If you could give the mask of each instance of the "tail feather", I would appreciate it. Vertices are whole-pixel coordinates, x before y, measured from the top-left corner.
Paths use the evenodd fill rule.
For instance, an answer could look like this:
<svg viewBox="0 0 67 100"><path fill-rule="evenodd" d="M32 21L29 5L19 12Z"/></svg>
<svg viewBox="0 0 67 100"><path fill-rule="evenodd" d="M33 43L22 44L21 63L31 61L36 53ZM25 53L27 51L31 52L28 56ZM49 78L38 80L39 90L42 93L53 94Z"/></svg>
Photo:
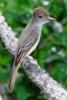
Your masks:
<svg viewBox="0 0 67 100"><path fill-rule="evenodd" d="M9 84L9 91L12 93L14 87L15 79L16 81L17 71L19 67L17 66L13 66L11 73Z"/></svg>

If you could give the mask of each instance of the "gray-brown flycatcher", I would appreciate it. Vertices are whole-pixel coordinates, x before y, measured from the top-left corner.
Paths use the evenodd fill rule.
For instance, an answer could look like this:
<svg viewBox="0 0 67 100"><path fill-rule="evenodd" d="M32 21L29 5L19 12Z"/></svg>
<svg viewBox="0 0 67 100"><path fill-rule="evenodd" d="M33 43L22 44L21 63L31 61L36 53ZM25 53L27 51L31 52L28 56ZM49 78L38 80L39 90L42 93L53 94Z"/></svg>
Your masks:
<svg viewBox="0 0 67 100"><path fill-rule="evenodd" d="M16 77L16 75L21 63L25 57L29 56L36 48L40 40L41 34L42 26L52 20L54 20L54 18L51 18L48 13L44 8L40 7L36 8L35 8L33 12L32 19L31 20L24 30L20 36L19 41L17 45L15 57L14 62L12 69L10 80L9 85L10 92L14 91L13 90L14 84Z"/></svg>

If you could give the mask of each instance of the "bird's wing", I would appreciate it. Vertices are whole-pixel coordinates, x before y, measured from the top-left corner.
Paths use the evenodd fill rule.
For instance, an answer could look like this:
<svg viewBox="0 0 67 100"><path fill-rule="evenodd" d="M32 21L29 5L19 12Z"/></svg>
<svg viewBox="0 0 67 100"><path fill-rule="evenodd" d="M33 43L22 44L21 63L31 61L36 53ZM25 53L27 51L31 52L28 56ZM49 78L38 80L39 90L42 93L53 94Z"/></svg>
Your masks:
<svg viewBox="0 0 67 100"><path fill-rule="evenodd" d="M24 58L27 53L28 53L31 48L32 46L33 48L33 46L36 42L38 38L38 33L34 30L30 31L29 31L28 35L24 36L24 33L23 36L21 36L19 41L18 44L15 58L14 65L17 66L21 60L22 59ZM27 34L26 32L25 34ZM25 38L22 38L23 37Z"/></svg>

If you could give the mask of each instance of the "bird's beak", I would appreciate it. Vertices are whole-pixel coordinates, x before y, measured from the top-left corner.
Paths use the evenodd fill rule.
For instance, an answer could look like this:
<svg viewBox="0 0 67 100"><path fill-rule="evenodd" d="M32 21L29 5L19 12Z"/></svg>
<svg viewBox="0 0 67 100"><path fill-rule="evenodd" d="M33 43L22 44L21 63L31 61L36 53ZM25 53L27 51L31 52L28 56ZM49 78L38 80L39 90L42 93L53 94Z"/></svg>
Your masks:
<svg viewBox="0 0 67 100"><path fill-rule="evenodd" d="M50 21L55 21L56 19L49 16L48 19Z"/></svg>

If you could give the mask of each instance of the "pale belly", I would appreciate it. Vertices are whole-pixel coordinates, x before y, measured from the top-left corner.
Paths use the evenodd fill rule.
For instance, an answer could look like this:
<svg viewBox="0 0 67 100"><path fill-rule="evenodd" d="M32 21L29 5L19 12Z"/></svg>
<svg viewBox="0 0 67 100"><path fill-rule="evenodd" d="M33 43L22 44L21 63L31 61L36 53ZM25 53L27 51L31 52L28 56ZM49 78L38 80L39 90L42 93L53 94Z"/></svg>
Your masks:
<svg viewBox="0 0 67 100"><path fill-rule="evenodd" d="M32 47L26 55L27 56L28 56L35 50L39 43L40 39L40 33L37 41Z"/></svg>

